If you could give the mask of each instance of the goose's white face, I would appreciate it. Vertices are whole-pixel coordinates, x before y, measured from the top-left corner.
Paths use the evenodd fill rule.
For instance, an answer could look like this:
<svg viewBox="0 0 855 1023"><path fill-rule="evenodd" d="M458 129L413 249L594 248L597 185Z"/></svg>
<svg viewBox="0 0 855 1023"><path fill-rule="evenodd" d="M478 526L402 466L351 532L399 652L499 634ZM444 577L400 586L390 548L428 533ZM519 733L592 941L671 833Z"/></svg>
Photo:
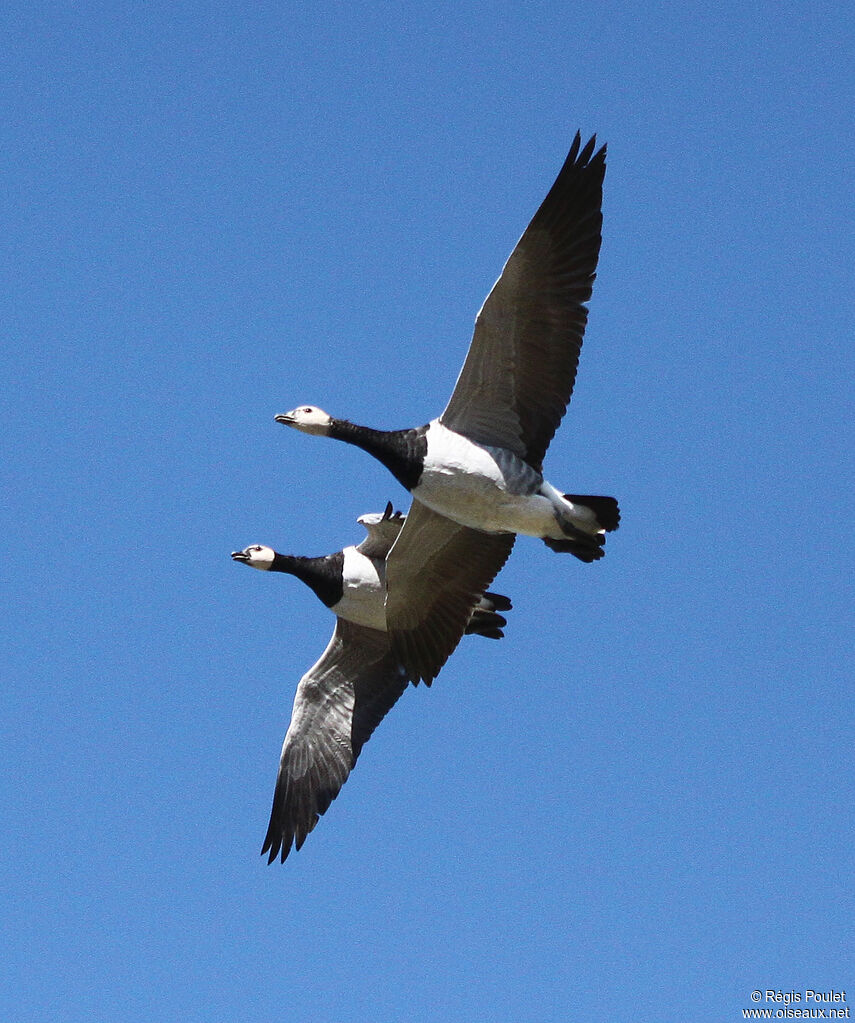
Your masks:
<svg viewBox="0 0 855 1023"><path fill-rule="evenodd" d="M254 568L261 570L269 570L273 564L275 553L271 547L260 545L253 545L247 547L240 551L232 552L231 556L233 560L247 564Z"/></svg>
<svg viewBox="0 0 855 1023"><path fill-rule="evenodd" d="M330 416L320 408L313 406L308 405L298 407L287 413L275 416L276 421L292 427L306 433L320 435L327 434L332 421Z"/></svg>

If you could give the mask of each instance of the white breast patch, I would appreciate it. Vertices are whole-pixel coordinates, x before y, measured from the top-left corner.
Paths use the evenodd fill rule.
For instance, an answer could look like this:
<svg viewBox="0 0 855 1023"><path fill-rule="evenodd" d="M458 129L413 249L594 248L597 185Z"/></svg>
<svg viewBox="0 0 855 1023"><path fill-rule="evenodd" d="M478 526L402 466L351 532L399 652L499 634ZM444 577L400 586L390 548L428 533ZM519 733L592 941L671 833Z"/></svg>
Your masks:
<svg viewBox="0 0 855 1023"><path fill-rule="evenodd" d="M354 546L344 548L343 581L344 591L341 600L331 608L337 616L366 627L386 631L385 610L385 563L365 557Z"/></svg>

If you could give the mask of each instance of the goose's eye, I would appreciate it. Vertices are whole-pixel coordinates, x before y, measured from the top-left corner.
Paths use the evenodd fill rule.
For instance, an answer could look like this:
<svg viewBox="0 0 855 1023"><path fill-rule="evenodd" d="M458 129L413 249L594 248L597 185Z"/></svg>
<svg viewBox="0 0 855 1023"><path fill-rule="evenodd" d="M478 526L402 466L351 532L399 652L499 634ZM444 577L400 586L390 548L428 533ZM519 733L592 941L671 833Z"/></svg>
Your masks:
<svg viewBox="0 0 855 1023"><path fill-rule="evenodd" d="M311 407L307 407L302 410L302 411L307 414L312 412L312 408Z"/></svg>

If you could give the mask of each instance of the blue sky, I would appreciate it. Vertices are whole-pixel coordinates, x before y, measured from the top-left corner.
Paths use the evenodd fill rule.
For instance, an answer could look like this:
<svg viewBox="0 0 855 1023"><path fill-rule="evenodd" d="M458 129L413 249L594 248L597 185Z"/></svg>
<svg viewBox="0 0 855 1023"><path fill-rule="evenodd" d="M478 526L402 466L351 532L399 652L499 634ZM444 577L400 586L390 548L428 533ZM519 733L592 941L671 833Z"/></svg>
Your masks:
<svg viewBox="0 0 855 1023"><path fill-rule="evenodd" d="M738 1020L754 989L855 989L853 948L852 427L855 79L851 53L855 15L843 4L451 4L6 4L3 13L0 293L5 562L2 886L6 892L0 1006L5 1020L365 1021ZM549 479L570 491L615 493L624 515L602 563L586 566L523 539L495 586L515 600L504 642L470 639L431 688L410 689L367 746L351 779L298 855L269 868L259 854L295 684L327 643L333 620L296 580L255 574L230 562L229 551L259 541L291 553L323 554L362 537L355 517L407 494L365 453L284 430L272 417L304 401L381 428L417 425L442 411L467 348L475 312L558 170L577 128L609 143L602 254L574 401L546 459Z"/></svg>

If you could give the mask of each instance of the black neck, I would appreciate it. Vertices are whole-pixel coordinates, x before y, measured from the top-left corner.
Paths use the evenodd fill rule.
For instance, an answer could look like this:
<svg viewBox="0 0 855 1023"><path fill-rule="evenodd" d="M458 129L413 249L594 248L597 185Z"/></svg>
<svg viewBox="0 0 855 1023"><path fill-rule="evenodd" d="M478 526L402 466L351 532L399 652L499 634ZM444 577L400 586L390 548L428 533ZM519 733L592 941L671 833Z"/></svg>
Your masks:
<svg viewBox="0 0 855 1023"><path fill-rule="evenodd" d="M332 607L341 600L343 593L343 551L328 556L316 558L291 556L275 553L270 570L294 575L311 588L319 599L328 607Z"/></svg>
<svg viewBox="0 0 855 1023"><path fill-rule="evenodd" d="M362 448L380 461L406 489L411 490L416 486L421 476L425 456L427 451L426 426L413 429L381 431L354 424L345 420L332 419L328 436Z"/></svg>

